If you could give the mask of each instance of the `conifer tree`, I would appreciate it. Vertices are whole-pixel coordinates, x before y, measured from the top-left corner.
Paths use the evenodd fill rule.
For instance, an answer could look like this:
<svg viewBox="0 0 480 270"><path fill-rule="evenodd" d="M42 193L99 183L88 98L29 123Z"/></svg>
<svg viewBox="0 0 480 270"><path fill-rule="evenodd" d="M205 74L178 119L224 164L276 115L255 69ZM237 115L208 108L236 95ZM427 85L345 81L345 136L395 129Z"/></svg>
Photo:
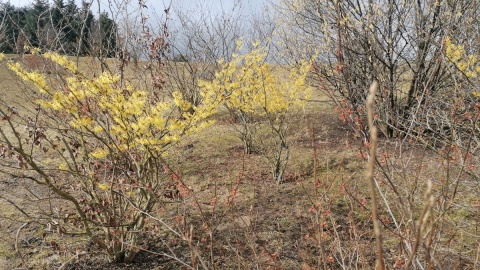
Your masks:
<svg viewBox="0 0 480 270"><path fill-rule="evenodd" d="M38 47L41 45L40 38L38 35L38 30L44 28L48 20L47 19L47 13L49 6L47 0L35 0L32 7L28 11L26 15L26 24L24 30L30 42L33 47Z"/></svg>
<svg viewBox="0 0 480 270"><path fill-rule="evenodd" d="M104 11L100 16L98 21L100 33L100 38L101 42L100 53L102 56L109 57L114 57L116 49L116 25L114 21L108 17L108 14Z"/></svg>

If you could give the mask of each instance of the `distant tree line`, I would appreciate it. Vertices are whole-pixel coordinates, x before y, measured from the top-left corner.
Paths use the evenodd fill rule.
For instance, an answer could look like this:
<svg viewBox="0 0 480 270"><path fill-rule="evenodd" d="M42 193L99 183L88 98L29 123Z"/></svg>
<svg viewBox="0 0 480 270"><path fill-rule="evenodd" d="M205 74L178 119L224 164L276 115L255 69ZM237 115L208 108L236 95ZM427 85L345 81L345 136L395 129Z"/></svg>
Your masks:
<svg viewBox="0 0 480 270"><path fill-rule="evenodd" d="M26 46L35 47L50 50L69 55L100 55L104 57L114 57L117 47L117 25L105 12L101 13L97 19L91 12L91 3L84 1L78 7L74 0L54 0L52 4L45 0L35 0L32 4L22 7L16 7L8 2L0 4L0 20L3 33L0 37L0 52L23 54Z"/></svg>

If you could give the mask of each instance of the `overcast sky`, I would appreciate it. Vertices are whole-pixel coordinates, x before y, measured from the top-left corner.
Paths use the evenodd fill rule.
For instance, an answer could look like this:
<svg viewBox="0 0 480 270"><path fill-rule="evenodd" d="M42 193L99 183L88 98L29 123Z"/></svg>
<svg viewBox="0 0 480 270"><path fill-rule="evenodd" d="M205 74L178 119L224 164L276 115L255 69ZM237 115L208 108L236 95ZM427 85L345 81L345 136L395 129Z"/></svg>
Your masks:
<svg viewBox="0 0 480 270"><path fill-rule="evenodd" d="M180 7L185 8L188 10L194 10L200 7L209 9L213 12L218 12L222 10L230 10L237 4L240 2L243 7L243 12L249 13L261 11L263 7L269 0L146 0L146 5L157 12L163 12L164 8L169 5L180 8ZM93 5L92 9L95 14L98 10L98 4L100 1L101 11L108 11L108 0L93 0ZM10 0L9 2L15 6L19 7L28 5L34 2L33 0ZM81 2L81 0L76 0L77 4ZM137 0L132 0L133 3L137 3ZM8 2L8 0L4 1L0 0L0 2Z"/></svg>

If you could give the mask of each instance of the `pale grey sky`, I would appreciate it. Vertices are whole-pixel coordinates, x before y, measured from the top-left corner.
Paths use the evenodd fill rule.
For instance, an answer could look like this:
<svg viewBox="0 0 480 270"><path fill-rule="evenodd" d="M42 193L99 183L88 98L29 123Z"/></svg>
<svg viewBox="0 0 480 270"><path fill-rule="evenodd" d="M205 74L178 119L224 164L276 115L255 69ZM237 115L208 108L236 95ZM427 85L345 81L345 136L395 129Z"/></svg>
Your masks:
<svg viewBox="0 0 480 270"><path fill-rule="evenodd" d="M263 11L265 5L279 0L145 0L145 3L148 8L143 10L142 14L150 16L148 24L156 25L165 21L164 10L166 7L171 6L170 12L169 25L174 28L178 21L174 11L179 11L188 16L193 20L200 19L210 16L214 17L221 14L234 14L238 18L244 18L248 21L254 15L260 15ZM91 10L96 17L98 13L106 11L109 15L109 17L115 20L121 29L123 24L131 26L133 21L139 21L138 0L84 0L93 4ZM20 7L33 4L34 0L0 0L0 2L9 2L15 6ZM75 0L79 6L82 0ZM54 0L48 0L51 4Z"/></svg>
<svg viewBox="0 0 480 270"><path fill-rule="evenodd" d="M162 12L165 6L169 6L170 2L172 6L195 10L195 9L200 7L205 8L209 8L212 12L221 11L222 9L227 10L231 9L240 2L243 7L244 12L251 13L251 12L255 13L263 9L263 6L270 0L147 0L146 3L150 8L155 10L158 12ZM108 11L108 0L93 0L93 12L96 13L98 9L98 3L100 3L101 9L103 11ZM18 7L28 5L34 2L33 0L0 0L0 2L9 2ZM77 4L81 2L81 0L76 0ZM133 3L138 3L134 0Z"/></svg>

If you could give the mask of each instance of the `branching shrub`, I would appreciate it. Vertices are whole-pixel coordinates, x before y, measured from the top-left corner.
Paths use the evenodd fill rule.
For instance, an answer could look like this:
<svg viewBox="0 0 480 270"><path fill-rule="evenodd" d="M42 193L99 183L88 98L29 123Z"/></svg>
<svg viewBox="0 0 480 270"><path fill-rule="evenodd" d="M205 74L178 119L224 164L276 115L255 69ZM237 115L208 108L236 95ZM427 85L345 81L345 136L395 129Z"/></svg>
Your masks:
<svg viewBox="0 0 480 270"><path fill-rule="evenodd" d="M189 134L196 132L210 124L205 119L215 111L215 106L205 103L189 113L192 105L184 100L180 94L174 94L173 99L161 100L159 93L142 91L126 81L121 81L120 76L107 72L91 77L81 71L65 57L52 53L44 53L43 57L54 62L64 69L66 74L58 77L50 76L26 69L19 63L9 62L7 67L23 80L32 84L39 91L33 94L37 114L18 113L6 103L0 109L0 116L3 122L0 128L0 154L10 162L2 164L2 170L18 177L26 178L46 187L73 206L74 212L68 210L49 217L57 222L64 233L85 234L107 254L112 261L131 262L138 251L139 240L144 230L146 214L152 210L165 188L171 185L171 177L164 169L167 165L164 158L170 148ZM173 185L182 186L180 181Z"/></svg>
<svg viewBox="0 0 480 270"><path fill-rule="evenodd" d="M376 120L381 136L410 138L420 135L432 138L443 136L443 129L450 129L447 121L435 123L440 125L426 126L435 118L444 118L445 107L452 107L457 101L451 90L455 77L448 68L449 64L444 57L444 40L448 34L463 43L469 44L469 51L479 51L475 41L478 37L478 1L453 1L446 3L435 1L406 1L402 2L386 1L369 2L363 1L301 1L283 0L277 8L281 15L283 24L281 28L282 48L294 55L304 57L319 48L321 52L315 65L316 77L319 86L336 104L345 122L361 137L368 137L368 130L364 105L366 98L366 91L372 80L377 80L379 84L377 96Z"/></svg>
<svg viewBox="0 0 480 270"><path fill-rule="evenodd" d="M295 111L299 110L305 103L309 95L309 88L306 83L306 78L311 65L305 61L298 69L292 68L286 78L282 78L266 60L267 54L265 49L255 44L253 50L246 54L234 54L232 60L227 63L221 63L222 67L220 71L215 74L215 78L211 81L202 81L203 95L206 102L223 104L228 110L232 118L237 120L232 123L244 145L245 153L251 153L254 147L257 129L260 125L268 138L262 140L261 144L257 146L267 159L271 168L273 177L276 181L281 182L289 159L290 146L287 137L289 116ZM241 50L241 43L237 49Z"/></svg>

